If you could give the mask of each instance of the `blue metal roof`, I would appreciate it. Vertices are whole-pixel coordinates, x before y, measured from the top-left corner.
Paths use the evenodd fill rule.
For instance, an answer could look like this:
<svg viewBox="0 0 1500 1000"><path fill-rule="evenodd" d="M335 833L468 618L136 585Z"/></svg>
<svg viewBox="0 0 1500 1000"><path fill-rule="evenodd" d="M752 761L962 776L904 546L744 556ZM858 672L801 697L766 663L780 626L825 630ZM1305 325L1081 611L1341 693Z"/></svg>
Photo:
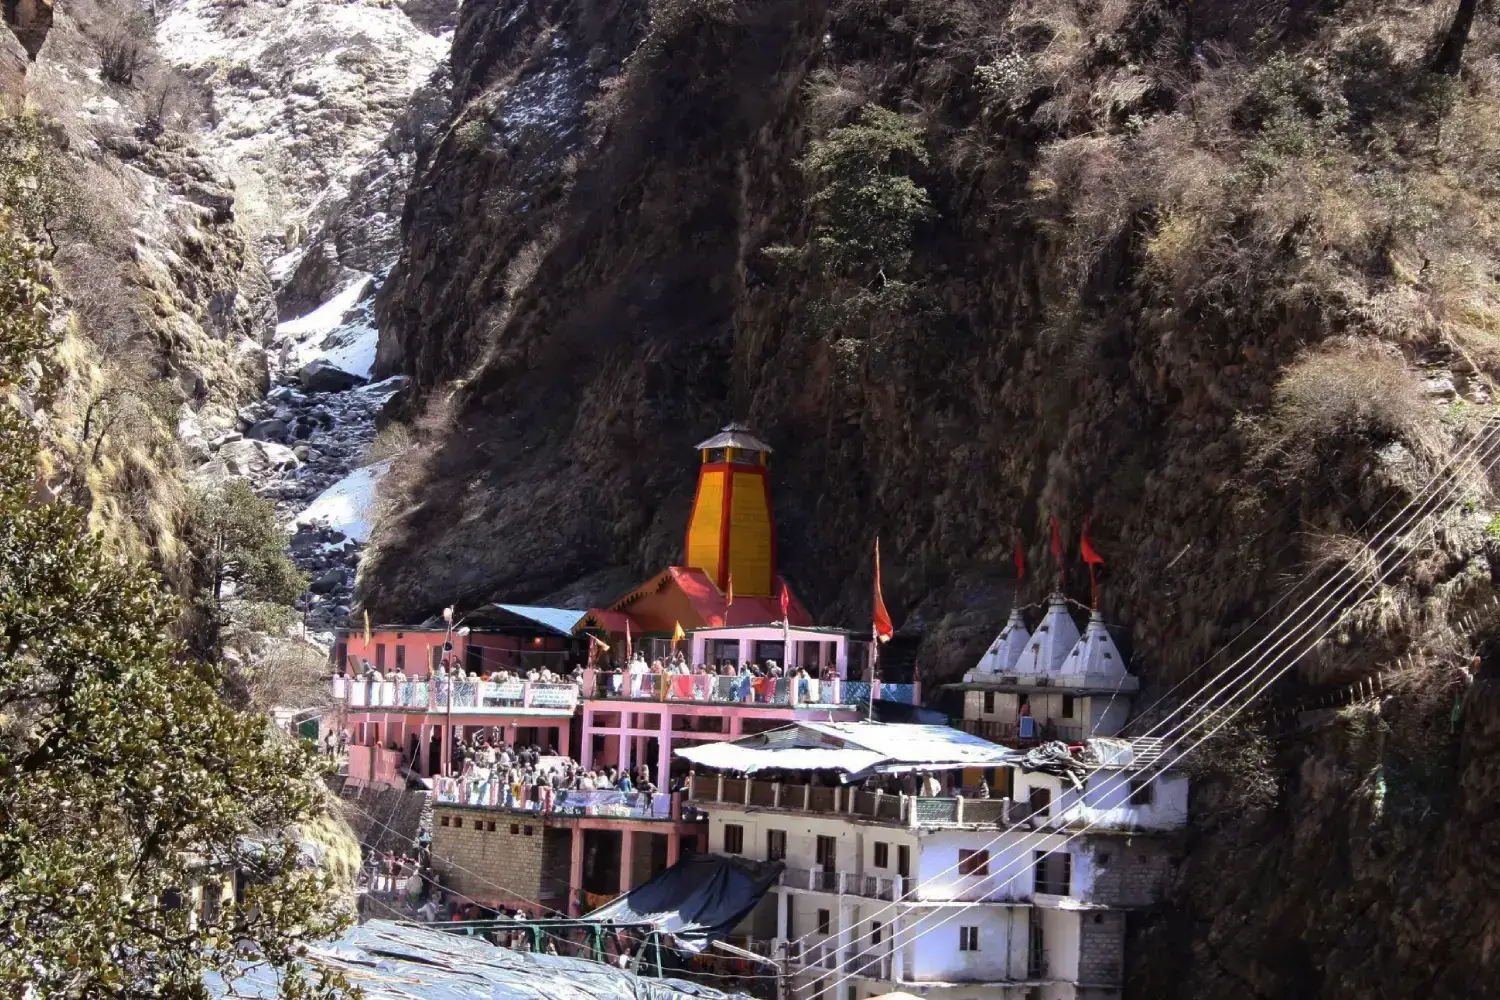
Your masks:
<svg viewBox="0 0 1500 1000"><path fill-rule="evenodd" d="M586 612L581 610L507 604L498 604L494 606L510 613L530 620L564 635L571 635L574 627Z"/></svg>

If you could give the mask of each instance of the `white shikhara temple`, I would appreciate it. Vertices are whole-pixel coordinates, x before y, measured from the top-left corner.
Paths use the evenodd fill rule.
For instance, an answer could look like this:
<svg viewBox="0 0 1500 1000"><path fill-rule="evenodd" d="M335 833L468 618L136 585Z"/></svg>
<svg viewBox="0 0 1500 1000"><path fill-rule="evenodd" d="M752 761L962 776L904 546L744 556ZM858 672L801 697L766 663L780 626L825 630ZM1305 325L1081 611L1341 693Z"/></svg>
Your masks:
<svg viewBox="0 0 1500 1000"><path fill-rule="evenodd" d="M1168 836L1187 822L1187 778L1163 767L1161 740L1119 738L1139 686L1096 610L1080 632L1066 601L1054 594L1033 631L1017 610L961 684L965 707L960 746L939 738L946 728L868 723L794 723L790 730L680 752L698 765L686 797L709 817L709 851L784 863L779 882L736 929L738 944L786 963L795 1000L861 1000L895 991L941 1000L1120 1000L1126 967L1126 929L1131 913L1158 903L1170 866Z"/></svg>
<svg viewBox="0 0 1500 1000"><path fill-rule="evenodd" d="M1054 594L1034 632L1029 630L1019 610L1013 610L1007 624L959 686L964 692L964 728L972 734L1003 743L1112 737L1122 731L1140 680L1130 673L1098 610L1093 611L1081 635L1066 601L1060 594Z"/></svg>

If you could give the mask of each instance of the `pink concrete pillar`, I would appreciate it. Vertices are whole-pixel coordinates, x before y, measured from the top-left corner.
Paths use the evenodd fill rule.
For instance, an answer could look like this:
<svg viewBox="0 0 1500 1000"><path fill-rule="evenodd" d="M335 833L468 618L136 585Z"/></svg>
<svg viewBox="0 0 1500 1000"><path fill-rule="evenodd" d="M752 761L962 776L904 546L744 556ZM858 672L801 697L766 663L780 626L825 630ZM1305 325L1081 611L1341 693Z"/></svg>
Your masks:
<svg viewBox="0 0 1500 1000"><path fill-rule="evenodd" d="M654 776L654 783L661 791L667 789L670 785L671 744L673 731L671 713L665 710L660 714L660 726L658 738L659 748L656 772Z"/></svg>
<svg viewBox="0 0 1500 1000"><path fill-rule="evenodd" d="M584 846L585 830L579 827L572 830L571 857L569 884L568 915L575 917L580 916L583 878Z"/></svg>
<svg viewBox="0 0 1500 1000"><path fill-rule="evenodd" d="M516 723L512 722L508 722L505 726L504 739L507 745L513 747L517 740L517 733L518 727Z"/></svg>
<svg viewBox="0 0 1500 1000"><path fill-rule="evenodd" d="M608 766L618 767L621 757L621 738L616 731L608 731L605 735L602 760L596 762L596 769L601 769Z"/></svg>
<svg viewBox="0 0 1500 1000"><path fill-rule="evenodd" d="M678 831L674 830L668 834L668 839L666 857L666 864L668 868L676 864L679 859L681 843L681 835Z"/></svg>
<svg viewBox="0 0 1500 1000"><path fill-rule="evenodd" d="M594 767L593 754L594 733L593 714L590 710L585 709L583 713L581 732L581 746L579 750L579 759L583 770L590 770Z"/></svg>
<svg viewBox="0 0 1500 1000"><path fill-rule="evenodd" d="M616 766L622 770L628 770L633 764L632 757L634 738L627 733L632 723L633 715L629 713L621 713L621 733L619 739L619 752Z"/></svg>
<svg viewBox="0 0 1500 1000"><path fill-rule="evenodd" d="M634 830L628 828L621 831L621 841L620 871L619 890L621 894L629 892L632 887L633 853Z"/></svg>
<svg viewBox="0 0 1500 1000"><path fill-rule="evenodd" d="M561 756L569 756L570 750L569 746L570 738L569 727L565 722L555 727L558 734L557 739L557 753Z"/></svg>

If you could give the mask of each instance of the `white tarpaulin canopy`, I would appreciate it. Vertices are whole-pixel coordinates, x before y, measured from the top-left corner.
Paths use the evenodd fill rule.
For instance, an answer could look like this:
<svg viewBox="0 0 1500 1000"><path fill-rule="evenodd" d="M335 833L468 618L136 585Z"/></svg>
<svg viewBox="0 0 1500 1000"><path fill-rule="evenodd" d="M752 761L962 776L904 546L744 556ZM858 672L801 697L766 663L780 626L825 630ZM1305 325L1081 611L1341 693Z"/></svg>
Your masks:
<svg viewBox="0 0 1500 1000"><path fill-rule="evenodd" d="M851 776L870 772L893 773L916 770L944 770L971 767L993 767L1013 762L1021 756L1015 751L947 726L857 722L838 723L798 722L783 728L729 742L715 743L677 750L677 755L703 767L746 773L767 769L794 770L837 770Z"/></svg>
<svg viewBox="0 0 1500 1000"><path fill-rule="evenodd" d="M886 761L884 755L867 750L823 748L750 748L731 743L712 743L675 751L678 755L702 767L745 773L766 769L801 770L838 770L850 773L858 773Z"/></svg>

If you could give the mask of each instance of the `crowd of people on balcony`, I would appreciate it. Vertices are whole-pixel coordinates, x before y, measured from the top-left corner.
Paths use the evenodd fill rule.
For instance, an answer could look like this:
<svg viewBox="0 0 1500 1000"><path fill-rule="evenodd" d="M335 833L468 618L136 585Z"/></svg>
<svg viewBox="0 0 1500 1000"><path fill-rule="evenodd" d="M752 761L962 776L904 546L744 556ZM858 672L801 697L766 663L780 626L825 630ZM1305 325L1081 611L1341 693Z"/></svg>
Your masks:
<svg viewBox="0 0 1500 1000"><path fill-rule="evenodd" d="M474 732L467 743L455 731L452 761L455 775L457 799L465 804L552 811L557 791L613 791L627 794L638 793L641 804L649 812L658 789L651 779L651 768L643 762L631 771L613 768L585 769L575 758L558 755L535 744L525 747L510 747L503 742L501 726Z"/></svg>
<svg viewBox="0 0 1500 1000"><path fill-rule="evenodd" d="M492 683L525 682L549 684L583 684L583 666L575 666L570 672L554 671L546 667L521 670L499 669L481 672L465 669L456 658L446 658L432 670L408 674L402 670L386 672L363 657L354 673L354 679L366 681L391 682L423 681L430 678Z"/></svg>
<svg viewBox="0 0 1500 1000"><path fill-rule="evenodd" d="M678 651L665 659L658 658L648 662L638 653L623 667L613 660L608 663L607 672L615 674L641 675L645 674L670 676L697 675L744 677L798 678L808 680L831 680L838 676L832 664L824 666L811 673L806 669L780 665L774 658L761 662L745 661L738 663L727 659L711 663L690 663L684 653Z"/></svg>

